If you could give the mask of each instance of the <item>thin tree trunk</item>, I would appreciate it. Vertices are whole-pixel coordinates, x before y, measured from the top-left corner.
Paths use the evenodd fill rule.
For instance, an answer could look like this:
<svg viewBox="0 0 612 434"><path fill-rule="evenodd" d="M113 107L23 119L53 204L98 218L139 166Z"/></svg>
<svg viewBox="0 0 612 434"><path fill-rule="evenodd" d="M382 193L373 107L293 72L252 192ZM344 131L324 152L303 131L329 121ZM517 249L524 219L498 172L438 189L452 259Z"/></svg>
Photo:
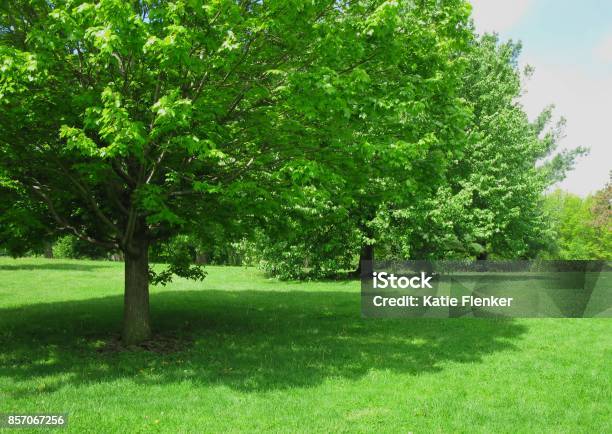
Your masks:
<svg viewBox="0 0 612 434"><path fill-rule="evenodd" d="M477 255L477 260L487 260L488 258L488 252L484 251Z"/></svg>
<svg viewBox="0 0 612 434"><path fill-rule="evenodd" d="M208 263L208 253L206 252L197 251L196 253L195 262L196 264L205 265Z"/></svg>
<svg viewBox="0 0 612 434"><path fill-rule="evenodd" d="M44 244L44 257L50 259L54 258L53 257L53 245L50 241L46 241Z"/></svg>
<svg viewBox="0 0 612 434"><path fill-rule="evenodd" d="M367 278L372 276L373 271L374 251L374 245L362 245L360 252L360 256L359 263L357 269L352 273L356 277Z"/></svg>
<svg viewBox="0 0 612 434"><path fill-rule="evenodd" d="M151 335L149 302L148 275L148 242L144 234L137 234L133 242L134 252L125 251L125 270L124 315L122 338L123 342L128 345L135 344L149 339Z"/></svg>

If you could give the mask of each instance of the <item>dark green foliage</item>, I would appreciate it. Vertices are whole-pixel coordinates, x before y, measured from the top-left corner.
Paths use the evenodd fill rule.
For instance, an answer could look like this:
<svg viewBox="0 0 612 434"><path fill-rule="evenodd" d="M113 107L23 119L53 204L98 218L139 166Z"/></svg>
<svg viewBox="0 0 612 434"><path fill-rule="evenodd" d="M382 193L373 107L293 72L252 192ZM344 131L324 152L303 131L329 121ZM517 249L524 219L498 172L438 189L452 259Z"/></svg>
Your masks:
<svg viewBox="0 0 612 434"><path fill-rule="evenodd" d="M66 235L58 238L53 244L52 250L54 258L65 259L103 259L109 257L109 252L97 245L84 241L73 235Z"/></svg>

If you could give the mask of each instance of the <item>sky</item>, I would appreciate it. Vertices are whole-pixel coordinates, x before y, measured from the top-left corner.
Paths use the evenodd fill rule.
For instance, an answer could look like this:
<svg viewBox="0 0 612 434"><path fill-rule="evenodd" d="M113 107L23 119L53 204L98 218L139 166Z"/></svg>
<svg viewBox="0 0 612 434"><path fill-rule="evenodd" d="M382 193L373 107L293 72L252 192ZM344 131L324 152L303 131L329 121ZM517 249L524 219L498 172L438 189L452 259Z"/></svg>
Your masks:
<svg viewBox="0 0 612 434"><path fill-rule="evenodd" d="M609 179L612 161L612 0L603 0L470 0L472 4L474 23L478 32L497 32L503 40L521 41L523 48L519 63L522 67L529 65L535 68L533 75L524 82L525 93L520 100L532 120L543 109L552 103L555 107L555 116L566 118L565 136L560 143L559 149L585 146L590 148L590 153L578 161L574 170L557 187L584 196L602 188Z"/></svg>

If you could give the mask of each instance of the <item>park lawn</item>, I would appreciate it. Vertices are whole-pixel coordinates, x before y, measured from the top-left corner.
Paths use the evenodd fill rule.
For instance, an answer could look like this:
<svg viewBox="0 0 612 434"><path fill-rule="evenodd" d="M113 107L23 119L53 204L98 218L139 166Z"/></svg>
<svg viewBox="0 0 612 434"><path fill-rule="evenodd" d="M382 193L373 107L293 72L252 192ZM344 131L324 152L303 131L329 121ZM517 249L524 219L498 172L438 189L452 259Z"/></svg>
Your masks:
<svg viewBox="0 0 612 434"><path fill-rule="evenodd" d="M255 269L235 267L209 267L205 282L178 280L165 287L152 287L152 317L160 342L171 343L161 351L117 351L113 343L119 333L122 313L122 264L109 262L0 258L0 412L53 412L69 414L67 432L365 432L567 432L612 433L612 319L536 319L508 320L472 319L361 319L358 281L290 283L269 279Z"/></svg>

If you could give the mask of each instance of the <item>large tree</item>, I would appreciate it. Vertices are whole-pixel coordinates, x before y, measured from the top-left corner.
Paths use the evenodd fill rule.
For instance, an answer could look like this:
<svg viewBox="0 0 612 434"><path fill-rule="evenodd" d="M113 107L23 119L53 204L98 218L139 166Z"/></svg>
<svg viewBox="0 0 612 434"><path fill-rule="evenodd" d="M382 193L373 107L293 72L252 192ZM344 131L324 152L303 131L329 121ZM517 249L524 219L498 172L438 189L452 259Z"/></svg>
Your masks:
<svg viewBox="0 0 612 434"><path fill-rule="evenodd" d="M262 222L268 227L310 179L321 179L323 189L342 173L353 156L367 151L369 143L392 146L411 123L423 121L428 113L412 95L416 85L441 90L447 85L434 66L452 60L465 38L466 5L460 0L411 2L314 0L251 1L77 0L7 0L0 7L0 204L13 212L3 216L2 222L22 229L1 231L3 244L9 247L38 238L40 233L63 232L125 255L125 292L123 338L129 344L150 338L148 246L178 233L190 233L206 239L221 239L224 233L246 231ZM167 270L152 275L155 281L165 281L174 273L194 277L204 275L178 255ZM413 52L431 60L432 69L409 61ZM370 129L377 121L395 127L388 135ZM434 97L445 92L429 92Z"/></svg>
<svg viewBox="0 0 612 434"><path fill-rule="evenodd" d="M365 260L373 258L374 245L384 229L377 226L379 212L389 208L402 208L425 197L442 180L445 169L465 144L469 110L459 92L466 58L473 35L469 26L469 6L462 2L447 1L418 3L409 8L404 19L387 43L394 46L393 56L368 62L364 69L368 75L369 92L377 97L378 107L377 116L363 115L352 133L351 141L360 145L357 152L338 153L333 176L319 170L308 170L308 175L300 179L300 192L281 205L284 217L282 225L275 221L257 240L265 267L274 274L285 277L328 276L354 267L356 255Z"/></svg>
<svg viewBox="0 0 612 434"><path fill-rule="evenodd" d="M483 35L468 56L468 66L462 81L461 93L471 107L473 115L468 131L468 143L460 157L450 164L445 183L438 188L432 196L410 208L390 216L393 233L400 241L402 253L418 259L455 257L490 258L530 258L546 247L546 238L549 227L543 211L543 194L553 183L562 179L573 166L575 159L587 151L583 147L557 152L557 145L563 133L563 119L552 125L552 107L546 108L534 121L530 121L520 102L522 73L517 66L521 45L511 41L500 43L496 35Z"/></svg>
<svg viewBox="0 0 612 434"><path fill-rule="evenodd" d="M585 149L579 148L559 152L555 149L562 134L563 121L552 126L552 108L546 108L536 120L530 121L519 101L522 75L517 66L521 45L510 41L502 44L494 34L472 40L471 48L463 51L461 69L444 69L447 83L454 83L455 87L444 95L462 99L472 115L468 119L455 115L436 116L435 108L419 131L422 142L411 143L412 158L398 158L392 147L376 148L362 171L368 174L368 182L352 192L348 202L339 200L347 196L336 195L334 200L327 200L328 208L300 207L289 215L295 217L288 222L292 236L284 239L281 249L269 248L264 253L268 269L282 276L297 277L304 262L310 272L326 274L340 266L346 269L356 256L372 260L373 246L377 246L379 258L531 258L547 247L551 227L543 209L543 194L550 185L562 178ZM421 146L429 134L438 139L433 146ZM324 213L326 220L322 226L311 216ZM459 127L459 130L440 132L438 126ZM386 157L385 170L376 170L376 164ZM434 158L441 149L446 158ZM458 82L453 79L453 74L460 73ZM323 239L332 241L323 245ZM444 143L454 144L445 148Z"/></svg>

